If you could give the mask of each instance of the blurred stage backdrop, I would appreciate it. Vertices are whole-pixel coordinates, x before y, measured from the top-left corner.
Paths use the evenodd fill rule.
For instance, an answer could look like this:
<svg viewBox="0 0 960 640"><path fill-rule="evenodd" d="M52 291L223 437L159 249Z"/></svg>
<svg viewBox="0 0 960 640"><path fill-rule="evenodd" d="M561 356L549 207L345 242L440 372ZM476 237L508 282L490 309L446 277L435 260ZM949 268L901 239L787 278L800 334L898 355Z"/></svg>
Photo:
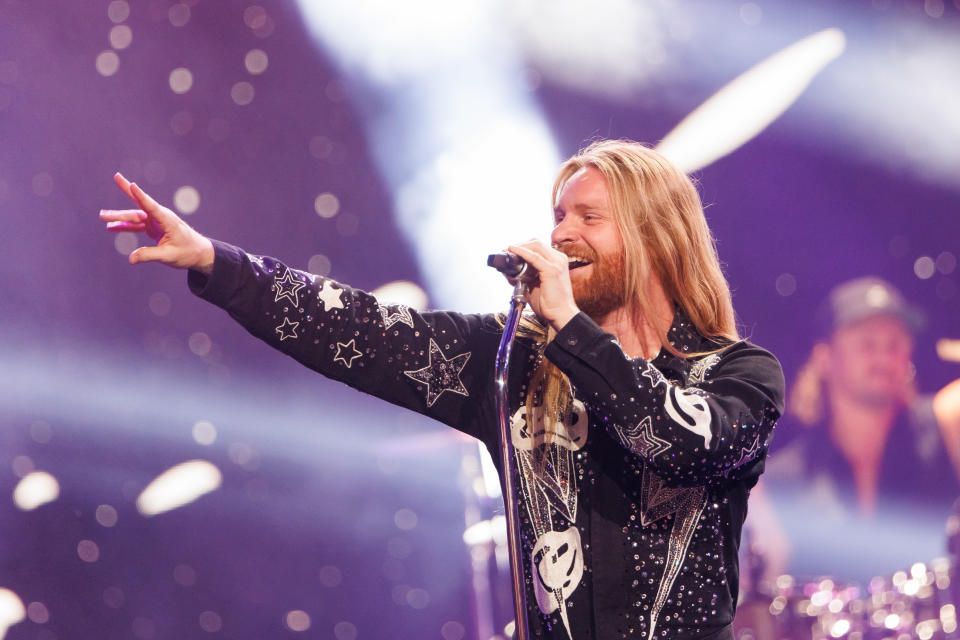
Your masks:
<svg viewBox="0 0 960 640"><path fill-rule="evenodd" d="M129 206L110 178L118 170L181 213L201 232L369 290L400 280L393 293L431 308L504 309L510 288L485 266L485 256L513 241L549 234L551 177L561 160L595 137L625 137L657 144L695 109L751 68L672 139L672 156L696 173L745 333L777 354L791 383L815 339L814 314L832 285L868 273L892 281L928 318L914 350L919 388L931 393L960 375L960 364L936 356L937 340L960 337L960 74L960 8L955 0L785 1L556 1L114 0L0 0L0 319L0 638L47 640L82 638L489 638L504 631L497 552L487 520L502 509L473 443L435 424L327 381L257 343L220 311L190 296L183 273L125 262L138 238L104 232L96 211ZM845 520L773 497L779 521L795 549L784 568L799 584L822 576L866 591L871 575L930 583L919 563L947 556L945 527L955 485L922 491L901 511Z"/></svg>

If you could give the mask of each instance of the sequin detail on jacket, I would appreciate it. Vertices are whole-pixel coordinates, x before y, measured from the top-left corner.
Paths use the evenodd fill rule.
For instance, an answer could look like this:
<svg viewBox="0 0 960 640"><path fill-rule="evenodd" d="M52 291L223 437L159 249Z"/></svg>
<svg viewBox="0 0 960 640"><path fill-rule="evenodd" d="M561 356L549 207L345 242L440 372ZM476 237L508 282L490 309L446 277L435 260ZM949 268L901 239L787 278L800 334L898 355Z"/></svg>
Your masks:
<svg viewBox="0 0 960 640"><path fill-rule="evenodd" d="M614 339L581 313L568 323L546 347L518 339L508 380L513 441L520 468L521 522L531 637L582 640L620 638L729 638L738 587L737 551L748 493L762 471L773 426L782 411L784 383L779 363L766 351L750 343L718 344L698 334L680 309L667 337L680 352L710 355L680 358L664 350L652 361L628 358ZM252 334L326 376L438 420L484 441L500 470L493 396L493 365L501 330L493 316L438 312L420 313L402 306L380 305L372 295L289 267L271 258L252 256L232 246L215 241L216 259L211 277L190 271L189 284L196 294L222 307ZM532 426L556 433L542 473L535 473L524 409L527 389L538 357L548 358L569 378L574 396L570 414L556 424Z"/></svg>

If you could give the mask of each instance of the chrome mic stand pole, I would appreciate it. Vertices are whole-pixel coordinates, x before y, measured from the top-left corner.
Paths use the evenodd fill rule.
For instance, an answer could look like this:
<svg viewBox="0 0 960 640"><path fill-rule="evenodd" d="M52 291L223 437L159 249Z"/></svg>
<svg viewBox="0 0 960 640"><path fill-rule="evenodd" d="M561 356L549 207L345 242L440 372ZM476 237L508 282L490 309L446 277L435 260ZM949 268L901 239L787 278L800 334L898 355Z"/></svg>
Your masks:
<svg viewBox="0 0 960 640"><path fill-rule="evenodd" d="M515 640L527 640L529 632L523 574L522 551L519 527L519 508L516 485L518 476L517 465L512 446L508 391L508 366L513 342L525 304L524 297L526 286L523 280L518 278L512 294L509 312L495 361L495 404L499 421L500 455L503 468L505 489L504 499L506 511L507 532L515 614Z"/></svg>

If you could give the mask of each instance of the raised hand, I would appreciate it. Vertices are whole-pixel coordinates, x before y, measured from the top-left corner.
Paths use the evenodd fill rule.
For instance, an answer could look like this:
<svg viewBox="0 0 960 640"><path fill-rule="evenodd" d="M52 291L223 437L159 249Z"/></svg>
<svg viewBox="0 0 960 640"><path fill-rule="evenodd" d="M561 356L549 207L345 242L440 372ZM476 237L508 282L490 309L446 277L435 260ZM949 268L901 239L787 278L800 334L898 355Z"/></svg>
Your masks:
<svg viewBox="0 0 960 640"><path fill-rule="evenodd" d="M212 271L214 252L212 242L189 226L171 210L160 205L134 183L128 181L118 172L114 177L115 184L140 208L124 210L100 210L100 219L105 222L107 230L113 232L142 232L157 242L156 246L143 246L132 252L129 257L130 264L155 261L176 268L191 268L209 275Z"/></svg>
<svg viewBox="0 0 960 640"><path fill-rule="evenodd" d="M538 272L539 282L530 288L527 294L527 301L533 311L552 325L555 330L559 330L580 311L575 302L569 275L568 256L536 240L518 245L511 245L508 250L522 258Z"/></svg>

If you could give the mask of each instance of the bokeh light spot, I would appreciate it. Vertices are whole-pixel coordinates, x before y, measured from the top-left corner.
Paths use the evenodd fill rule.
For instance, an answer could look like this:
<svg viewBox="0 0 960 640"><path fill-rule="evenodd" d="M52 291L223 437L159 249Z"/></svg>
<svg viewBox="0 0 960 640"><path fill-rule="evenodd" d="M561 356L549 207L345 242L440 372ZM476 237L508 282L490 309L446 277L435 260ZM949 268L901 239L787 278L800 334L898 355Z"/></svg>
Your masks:
<svg viewBox="0 0 960 640"><path fill-rule="evenodd" d="M42 420L38 420L31 423L29 430L31 438L38 444L46 444L50 442L53 436L51 425L47 422Z"/></svg>
<svg viewBox="0 0 960 640"><path fill-rule="evenodd" d="M330 273L332 266L330 259L326 256L322 254L315 254L309 260L307 266L309 272L322 276L326 276Z"/></svg>
<svg viewBox="0 0 960 640"><path fill-rule="evenodd" d="M334 634L337 640L356 640L358 633L356 626L350 622L346 621L340 621L334 627Z"/></svg>
<svg viewBox="0 0 960 640"><path fill-rule="evenodd" d="M169 86L174 93L183 94L189 91L193 85L193 74L188 68L182 67L178 67L171 71L169 77Z"/></svg>
<svg viewBox="0 0 960 640"><path fill-rule="evenodd" d="M21 600L17 594L8 589L0 587L0 631L5 632L8 627L18 623L24 619L26 611Z"/></svg>
<svg viewBox="0 0 960 640"><path fill-rule="evenodd" d="M119 609L124 605L126 600L125 595L122 589L112 585L104 590L102 598L105 605L114 609Z"/></svg>
<svg viewBox="0 0 960 640"><path fill-rule="evenodd" d="M119 57L113 50L107 50L99 53L95 61L95 67L98 73L105 77L111 76L118 72L120 62Z"/></svg>
<svg viewBox="0 0 960 640"><path fill-rule="evenodd" d="M311 625L311 621L310 617L305 611L299 610L292 610L287 613L285 617L286 626L293 631L300 632L308 630Z"/></svg>
<svg viewBox="0 0 960 640"><path fill-rule="evenodd" d="M193 426L192 431L192 438L199 444L206 446L212 445L216 441L217 435L216 427L210 422L201 420L196 422Z"/></svg>
<svg viewBox="0 0 960 640"><path fill-rule="evenodd" d="M267 18L267 14L265 9L258 5L251 5L244 10L243 17L245 25L252 30L262 26L265 22Z"/></svg>
<svg viewBox="0 0 960 640"><path fill-rule="evenodd" d="M193 214L199 209L200 203L200 195L197 189L192 186L186 185L177 189L174 194L173 201L175 207L179 213L187 215Z"/></svg>
<svg viewBox="0 0 960 640"><path fill-rule="evenodd" d="M79 542L77 546L77 556L83 561L89 563L94 563L98 561L100 556L100 550L98 545L92 540L84 539Z"/></svg>
<svg viewBox="0 0 960 640"><path fill-rule="evenodd" d="M142 640L150 640L156 636L156 628L155 624L151 619L143 617L137 617L132 621L131 629L134 636Z"/></svg>
<svg viewBox="0 0 960 640"><path fill-rule="evenodd" d="M937 270L944 275L949 275L954 271L957 265L957 258L952 252L944 251L937 256L935 263Z"/></svg>
<svg viewBox="0 0 960 640"><path fill-rule="evenodd" d="M318 159L326 159L330 157L333 152L333 143L327 136L313 136L309 142L309 151L312 156Z"/></svg>
<svg viewBox="0 0 960 640"><path fill-rule="evenodd" d="M141 492L136 501L137 508L142 515L151 516L184 506L219 488L222 483L222 475L216 466L206 460L192 460L175 465L158 476Z"/></svg>
<svg viewBox="0 0 960 640"><path fill-rule="evenodd" d="M409 606L415 609L423 609L427 607L431 599L429 594L425 589L419 588L413 588L408 591L406 595L406 601Z"/></svg>
<svg viewBox="0 0 960 640"><path fill-rule="evenodd" d="M188 346L191 352L198 356L203 357L207 356L209 354L212 347L212 341L208 335L204 332L193 332L188 339Z"/></svg>
<svg viewBox="0 0 960 640"><path fill-rule="evenodd" d="M231 98L235 104L242 106L250 104L254 100L255 91L253 85L246 81L243 81L235 83L231 89Z"/></svg>
<svg viewBox="0 0 960 640"><path fill-rule="evenodd" d="M34 461L29 456L23 455L16 455L12 461L11 467L15 475L21 478L25 477L36 469Z"/></svg>
<svg viewBox="0 0 960 640"><path fill-rule="evenodd" d="M182 3L178 3L171 6L168 11L168 18L171 24L175 27L183 27L188 23L191 17L191 12L188 5Z"/></svg>
<svg viewBox="0 0 960 640"><path fill-rule="evenodd" d="M185 135L193 129L194 121L192 114L188 111L182 109L173 115L170 122L171 130L177 135Z"/></svg>
<svg viewBox="0 0 960 640"><path fill-rule="evenodd" d="M207 632L212 633L219 631L222 627L222 620L219 614L213 611L205 611L200 614L199 620L199 624L202 629Z"/></svg>
<svg viewBox="0 0 960 640"><path fill-rule="evenodd" d="M267 53L260 49L254 49L247 52L244 59L244 64L247 71L255 76L263 73L268 69L269 59Z"/></svg>
<svg viewBox="0 0 960 640"><path fill-rule="evenodd" d="M167 315L170 313L172 306L172 301L169 295L163 292L155 292L149 297L148 306L151 312L156 315L162 317Z"/></svg>
<svg viewBox="0 0 960 640"><path fill-rule="evenodd" d="M936 266L933 259L928 256L921 256L914 261L914 272L917 277L921 279L929 279L934 275Z"/></svg>
<svg viewBox="0 0 960 640"><path fill-rule="evenodd" d="M408 508L404 508L395 512L394 517L395 525L402 530L412 530L418 525L418 518L415 512Z"/></svg>
<svg viewBox="0 0 960 640"><path fill-rule="evenodd" d="M936 293L939 299L945 301L953 299L957 292L957 286L952 280L944 278L939 281L935 287Z"/></svg>
<svg viewBox="0 0 960 640"><path fill-rule="evenodd" d="M411 308L418 310L426 310L428 299L426 292L417 284L409 281L393 281L380 286L372 290L371 293L381 304L403 304Z"/></svg>
<svg viewBox="0 0 960 640"><path fill-rule="evenodd" d="M26 610L27 617L33 622L37 624L46 624L50 619L50 613L46 605L38 601L30 603L27 607Z"/></svg>
<svg viewBox="0 0 960 640"><path fill-rule="evenodd" d="M233 463L248 471L253 471L259 468L259 459L256 453L251 446L245 443L231 443L228 448L228 456Z"/></svg>
<svg viewBox="0 0 960 640"><path fill-rule="evenodd" d="M35 194L41 197L49 196L53 190L53 178L49 173L45 172L36 173L32 178L32 189Z"/></svg>
<svg viewBox="0 0 960 640"><path fill-rule="evenodd" d="M323 218L331 218L337 215L341 206L338 198L333 193L326 192L320 194L315 198L314 207L316 214Z"/></svg>
<svg viewBox="0 0 960 640"><path fill-rule="evenodd" d="M117 25L112 27L109 33L109 42L114 49L121 50L128 48L131 45L133 37L132 31L130 27L126 25Z"/></svg>
<svg viewBox="0 0 960 640"><path fill-rule="evenodd" d="M319 570L318 578L323 586L331 588L340 585L342 581L342 572L338 567L331 565L326 565Z"/></svg>
<svg viewBox="0 0 960 640"><path fill-rule="evenodd" d="M114 244L116 251L122 255L127 256L135 249L138 247L138 239L135 233L129 232L118 232L114 239Z"/></svg>
<svg viewBox="0 0 960 640"><path fill-rule="evenodd" d="M763 14L762 8L757 4L752 2L748 2L741 5L739 11L740 17L743 23L752 26L758 25L761 22Z"/></svg>
<svg viewBox="0 0 960 640"><path fill-rule="evenodd" d="M448 621L441 626L441 635L444 640L462 640L465 635L465 629L464 625L456 621Z"/></svg>
<svg viewBox="0 0 960 640"><path fill-rule="evenodd" d="M409 585L401 584L391 587L391 596L394 602L399 605L403 605L406 604L406 595L411 589Z"/></svg>
<svg viewBox="0 0 960 640"><path fill-rule="evenodd" d="M390 556L394 558L401 559L409 557L412 554L413 550L411 543L407 540L402 538L395 537L388 540L387 545L387 551Z"/></svg>
<svg viewBox="0 0 960 640"><path fill-rule="evenodd" d="M174 568L173 575L175 582L185 587L190 587L196 584L197 576L196 572L190 565L180 563Z"/></svg>
<svg viewBox="0 0 960 640"><path fill-rule="evenodd" d="M796 277L789 273L783 273L776 278L775 287L779 295L786 297L793 295L796 291L797 287Z"/></svg>
<svg viewBox="0 0 960 640"><path fill-rule="evenodd" d="M23 477L14 489L13 498L17 507L25 511L33 510L42 505L54 501L59 495L59 485L57 481L51 474L41 471L34 471Z"/></svg>
<svg viewBox="0 0 960 640"><path fill-rule="evenodd" d="M118 521L118 513L114 507L106 504L103 504L98 506L95 512L95 518L100 525L109 528L114 527Z"/></svg>
<svg viewBox="0 0 960 640"><path fill-rule="evenodd" d="M128 3L124 0L113 0L108 6L107 12L109 19L113 22L118 24L123 22L129 18L130 10Z"/></svg>

